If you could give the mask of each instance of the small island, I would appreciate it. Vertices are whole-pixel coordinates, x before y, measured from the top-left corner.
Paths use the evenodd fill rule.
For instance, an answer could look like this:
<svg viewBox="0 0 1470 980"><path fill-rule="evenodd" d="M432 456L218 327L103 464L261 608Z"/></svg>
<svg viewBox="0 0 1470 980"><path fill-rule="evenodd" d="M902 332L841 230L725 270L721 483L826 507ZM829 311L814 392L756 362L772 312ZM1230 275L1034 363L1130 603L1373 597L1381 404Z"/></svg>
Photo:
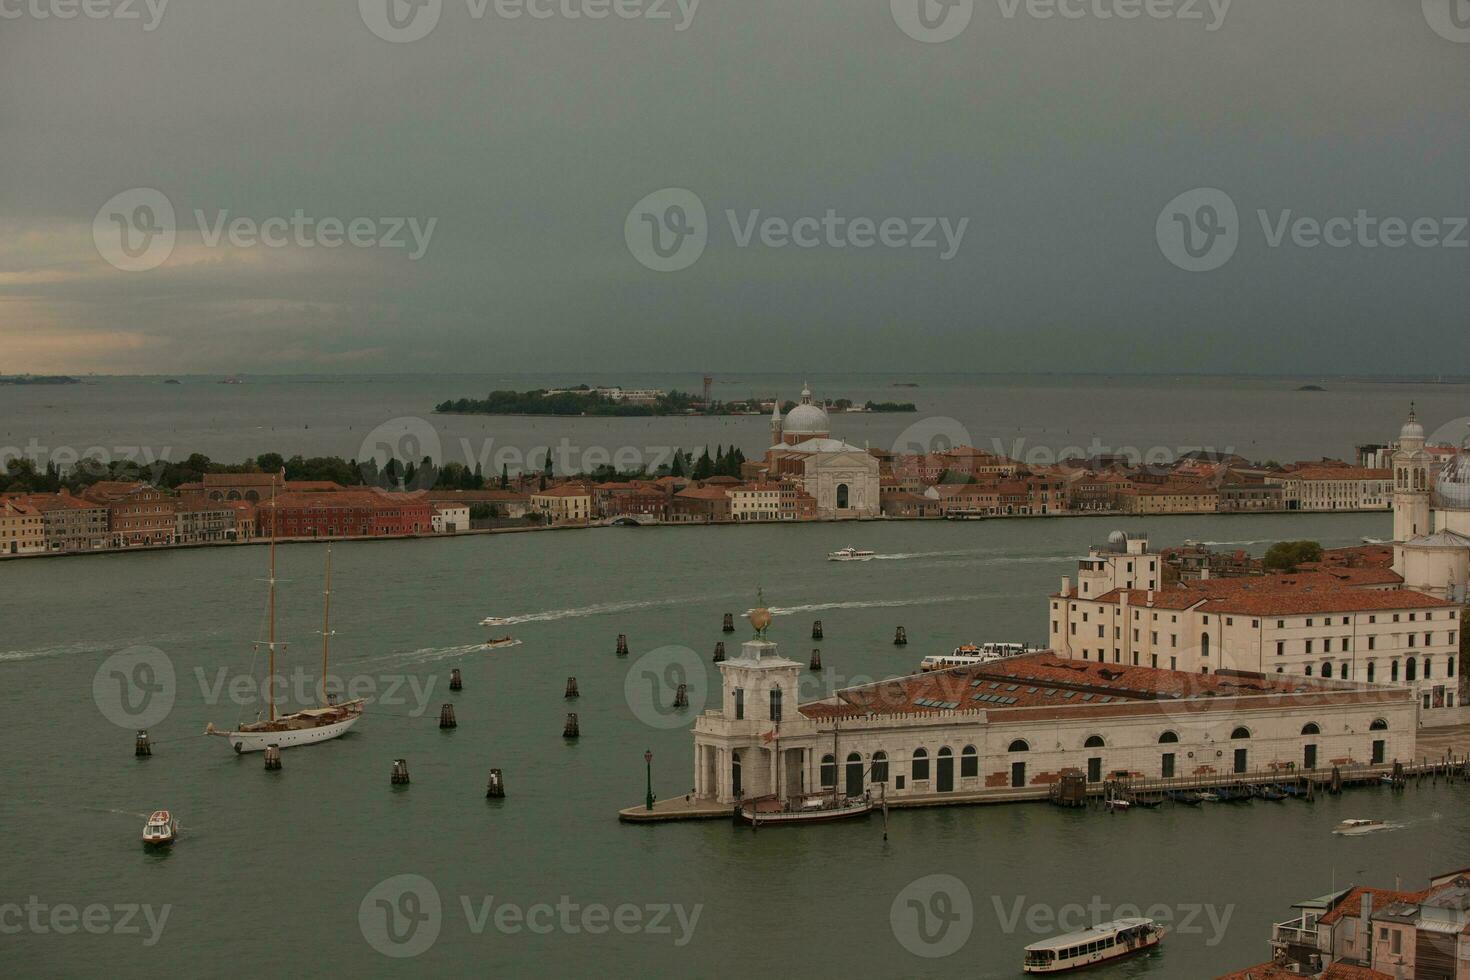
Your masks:
<svg viewBox="0 0 1470 980"><path fill-rule="evenodd" d="M1324 387L1313 384L1299 386L1296 391L1321 392L1326 390Z"/></svg>
<svg viewBox="0 0 1470 980"><path fill-rule="evenodd" d="M0 384L15 385L55 385L78 384L82 383L79 379L68 376L62 376L32 375L26 374L24 375L0 375Z"/></svg>
<svg viewBox="0 0 1470 980"><path fill-rule="evenodd" d="M563 389L537 389L521 392L506 390L491 391L485 398L462 398L443 401L434 406L434 412L440 414L517 415L536 416L723 416L768 414L774 406L774 399L705 400L693 394L677 390L579 386ZM824 405L831 412L866 412L881 413L918 411L913 403L884 402L880 403L869 401L859 407L849 399L837 399ZM796 405L788 401L781 407L784 414Z"/></svg>

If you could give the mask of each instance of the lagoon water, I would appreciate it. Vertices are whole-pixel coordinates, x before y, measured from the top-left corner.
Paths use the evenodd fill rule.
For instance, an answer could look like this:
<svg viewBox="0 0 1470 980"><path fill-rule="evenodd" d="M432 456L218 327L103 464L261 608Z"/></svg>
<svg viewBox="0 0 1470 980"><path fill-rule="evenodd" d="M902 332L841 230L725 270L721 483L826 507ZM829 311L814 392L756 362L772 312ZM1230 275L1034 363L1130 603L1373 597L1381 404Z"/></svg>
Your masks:
<svg viewBox="0 0 1470 980"><path fill-rule="evenodd" d="M432 406L446 399L575 383L698 390L702 379L694 374L532 376L504 375L305 376L249 377L240 385L223 385L218 377L181 377L175 386L160 378L89 377L82 386L0 386L0 458L21 452L69 464L79 453L179 460L196 451L229 463L266 452L366 459L386 436L396 446L408 432L415 455L482 465L486 473L540 464L545 447L555 447L557 469L589 469L604 462L659 464L675 448L738 444L751 459L768 447L768 420L759 417L578 419L433 415ZM916 414L834 415L833 434L854 444L913 451L962 442L1042 464L1068 453L1107 452L1169 460L1195 447L1237 452L1254 461L1353 457L1355 445L1393 440L1412 399L1432 438L1459 444L1470 432L1470 385L1306 378L1171 376L908 374L715 376L715 398L797 397L805 379L819 398L914 402ZM1298 391L1311 382L1324 391Z"/></svg>
<svg viewBox="0 0 1470 980"><path fill-rule="evenodd" d="M469 975L1018 976L1022 947L1058 929L1051 917L1075 903L1109 912L1165 905L1180 927L1155 954L1096 972L1099 977L1201 978L1268 958L1269 925L1297 901L1351 882L1418 884L1430 873L1470 863L1470 786L1413 787L1400 796L1368 788L1325 800L1106 815L1035 804L893 812L887 843L879 820L755 833L722 821L656 826L620 825L614 813L643 799L645 749L661 798L690 789L693 716L719 692L710 657L722 618L751 606L758 586L778 612L771 636L798 660L819 644L827 671L805 677L811 691L912 670L920 657L971 640L1044 640L1045 598L1077 554L1119 522L1083 518L978 522L599 530L337 545L334 550L334 670L380 697L347 738L286 752L280 773L199 733L253 714L232 701L227 678L248 678L263 619L264 548L247 547L0 563L0 744L5 748L0 903L170 910L154 943L141 914L142 934L41 933L29 925L0 939L5 974L13 976ZM1191 538L1260 550L1272 539L1311 537L1333 546L1389 534L1388 515L1159 518L1147 525L1156 546ZM314 683L319 646L322 545L281 547L283 669ZM123 700L107 658L130 647L156 648L150 662L155 700ZM440 906L392 896L404 946L384 942L381 883L402 874L431 882ZM147 811L170 807L186 830L170 854L144 854L138 838ZM672 674L649 674L651 650L688 647L689 710L670 712ZM474 650L486 615L514 616L521 646L490 652ZM152 759L133 758L134 710L161 707ZM1329 834L1344 817L1386 817L1404 829L1354 840ZM936 900L926 877L949 874L964 884L971 906ZM886 560L828 564L824 553L850 543L878 550ZM508 798L484 799L489 768L504 769ZM910 898L931 916L923 926L948 947L923 945ZM389 766L406 757L413 785L390 788ZM560 737L566 711L580 714L580 741ZM438 730L441 703L455 703L459 728ZM621 905L625 931L595 929ZM579 678L580 701L562 700L567 676ZM632 656L614 657L616 634L628 633ZM464 691L447 691L450 668L462 668ZM825 620L825 642L807 639L815 617ZM909 630L906 650L890 645L897 624Z"/></svg>

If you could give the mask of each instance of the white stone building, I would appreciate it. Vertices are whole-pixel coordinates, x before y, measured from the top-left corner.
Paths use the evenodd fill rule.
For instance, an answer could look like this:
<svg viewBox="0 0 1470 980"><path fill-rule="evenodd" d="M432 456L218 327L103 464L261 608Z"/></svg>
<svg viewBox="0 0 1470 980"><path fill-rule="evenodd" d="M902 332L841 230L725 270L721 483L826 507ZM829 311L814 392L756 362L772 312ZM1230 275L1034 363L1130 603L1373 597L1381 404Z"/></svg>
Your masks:
<svg viewBox="0 0 1470 980"><path fill-rule="evenodd" d="M1463 602L1470 584L1470 449L1463 449L1437 466L1432 454L1426 449L1424 429L1411 409L1393 452L1394 569L1403 576L1406 587Z"/></svg>
<svg viewBox="0 0 1470 980"><path fill-rule="evenodd" d="M771 482L754 482L728 488L726 492L730 500L730 520L740 522L763 521L776 521L782 519L781 495L782 491L779 484Z"/></svg>
<svg viewBox="0 0 1470 980"><path fill-rule="evenodd" d="M720 664L723 687L720 707L705 712L695 724L694 794L701 802L727 804L768 797L784 800L829 792L855 796L870 792L897 803L1042 798L1065 771L1084 772L1091 783L1116 776L1177 777L1385 763L1414 758L1416 742L1416 702L1405 688L1320 679L1279 678L1271 674L1194 674L1141 667L1072 662L1045 652L983 665L908 676L843 690L821 701L796 703L801 664L781 656L776 644L760 636L744 644L739 655Z"/></svg>
<svg viewBox="0 0 1470 980"><path fill-rule="evenodd" d="M798 403L783 420L779 404L774 408L771 423L772 445L766 455L766 473L772 479L791 479L816 501L817 517L828 519L876 518L881 512L879 466L878 459L865 450L830 437L830 420L826 411L813 401L810 388L804 388Z"/></svg>
<svg viewBox="0 0 1470 980"><path fill-rule="evenodd" d="M470 527L470 513L468 504L441 502L432 502L431 526L435 533L455 533L467 531Z"/></svg>

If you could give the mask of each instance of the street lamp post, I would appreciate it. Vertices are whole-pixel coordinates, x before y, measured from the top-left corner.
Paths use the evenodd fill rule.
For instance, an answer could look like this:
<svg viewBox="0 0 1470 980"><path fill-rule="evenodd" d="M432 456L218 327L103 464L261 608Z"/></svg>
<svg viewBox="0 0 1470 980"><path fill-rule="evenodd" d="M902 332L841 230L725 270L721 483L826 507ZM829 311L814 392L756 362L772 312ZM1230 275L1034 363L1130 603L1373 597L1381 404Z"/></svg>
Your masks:
<svg viewBox="0 0 1470 980"><path fill-rule="evenodd" d="M652 755L651 750L646 750L644 756L647 774L646 809L652 811L654 807L654 797L652 792L651 779L651 765Z"/></svg>

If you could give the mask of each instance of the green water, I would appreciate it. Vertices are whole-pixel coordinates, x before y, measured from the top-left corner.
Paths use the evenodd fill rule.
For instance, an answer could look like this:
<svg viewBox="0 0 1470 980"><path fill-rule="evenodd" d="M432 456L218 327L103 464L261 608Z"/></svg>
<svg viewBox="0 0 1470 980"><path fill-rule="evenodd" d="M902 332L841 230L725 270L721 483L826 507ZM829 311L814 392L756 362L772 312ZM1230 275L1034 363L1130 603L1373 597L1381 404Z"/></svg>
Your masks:
<svg viewBox="0 0 1470 980"><path fill-rule="evenodd" d="M779 614L771 633L794 658L806 659L812 618L825 622L822 686L910 670L921 656L971 640L1043 640L1046 594L1116 518L971 523L611 530L342 545L334 549L334 666L383 696L346 739L286 752L281 773L198 734L208 722L233 724L243 709L208 700L220 669L246 674L263 616L263 548L227 549L0 563L0 732L5 755L0 902L66 907L171 906L156 943L144 934L41 931L0 911L0 950L8 976L160 976L472 974L565 975L1018 976L1021 947L1059 929L1028 930L1027 917L1071 903L1166 905L1194 919L1152 956L1101 970L1096 976L1200 977L1268 958L1269 922L1287 917L1290 903L1353 880L1383 885L1470 863L1469 787L1423 787L1399 796L1368 789L1321 801L1101 815L1031 805L894 812L886 844L879 821L753 832L722 821L647 827L619 825L614 812L643 799L645 749L652 749L655 791L666 798L691 786L691 725L718 639L721 613L747 609L759 584ZM136 644L157 647L176 671L172 711L151 725L155 756L134 760L131 729L108 721L94 697L94 676L112 653ZM1334 545L1387 535L1389 516L1280 516L1156 519L1148 527L1157 546L1192 538L1260 549L1277 537L1313 537ZM388 959L366 940L358 912L371 888L400 873L426 877L443 901L436 940L417 958ZM934 873L956 876L972 896L968 941L947 958L919 958L898 941L890 912L906 885ZM294 644L284 660L311 673L319 653L321 546L281 547L281 635ZM624 685L640 654L667 644L692 648L700 665L688 674L695 705L670 728L642 684ZM187 831L169 854L144 854L138 840L145 813L170 807ZM581 909L632 905L649 929L592 933L582 927ZM532 617L510 628L524 643L504 651L466 651L490 632L475 624L490 614ZM1330 836L1330 827L1346 816L1389 817L1406 829L1352 841ZM544 933L496 928L496 908L559 904L579 911L530 914ZM860 564L826 563L824 553L850 543L900 557ZM504 769L508 799L483 798L489 768ZM406 757L414 783L390 789L389 765ZM673 913L654 921L657 905L699 914L688 934ZM439 704L456 704L458 730L438 730ZM562 741L566 711L579 712L582 739ZM578 676L582 698L570 705L562 698L566 676ZM616 633L628 633L633 656L621 661L613 653ZM448 670L461 667L466 689L448 693ZM902 652L889 643L899 623L911 640ZM493 896L489 921L476 933L484 901Z"/></svg>

